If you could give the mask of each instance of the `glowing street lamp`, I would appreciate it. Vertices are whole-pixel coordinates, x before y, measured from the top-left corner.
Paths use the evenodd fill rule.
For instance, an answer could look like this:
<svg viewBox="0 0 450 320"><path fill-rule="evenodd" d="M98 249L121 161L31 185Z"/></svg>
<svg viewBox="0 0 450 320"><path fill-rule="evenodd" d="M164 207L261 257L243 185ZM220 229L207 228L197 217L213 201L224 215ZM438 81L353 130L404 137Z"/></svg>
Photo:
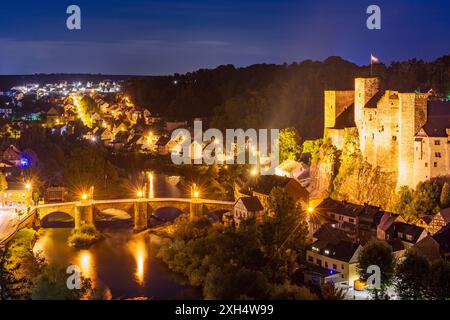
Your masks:
<svg viewBox="0 0 450 320"><path fill-rule="evenodd" d="M31 190L32 186L30 182L28 182L25 184L25 188L28 190Z"/></svg>
<svg viewBox="0 0 450 320"><path fill-rule="evenodd" d="M143 191L141 190L140 189L137 193L137 197L139 198L143 198Z"/></svg>
<svg viewBox="0 0 450 320"><path fill-rule="evenodd" d="M81 198L84 202L85 201L88 199L88 194L87 193L83 193L82 195L81 193Z"/></svg>
<svg viewBox="0 0 450 320"><path fill-rule="evenodd" d="M307 210L309 214L310 213L313 213L314 209L312 206L309 206Z"/></svg>
<svg viewBox="0 0 450 320"><path fill-rule="evenodd" d="M198 199L200 195L196 185L195 182L192 187L192 195L194 199Z"/></svg>

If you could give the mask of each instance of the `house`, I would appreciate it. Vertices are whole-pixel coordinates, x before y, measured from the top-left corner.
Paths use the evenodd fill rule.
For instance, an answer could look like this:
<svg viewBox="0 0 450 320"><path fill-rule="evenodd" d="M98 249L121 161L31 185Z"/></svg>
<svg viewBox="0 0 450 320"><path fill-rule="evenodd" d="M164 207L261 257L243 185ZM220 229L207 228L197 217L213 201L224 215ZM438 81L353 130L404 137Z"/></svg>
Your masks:
<svg viewBox="0 0 450 320"><path fill-rule="evenodd" d="M19 149L13 145L11 145L3 152L2 159L2 160L9 164L11 164L14 166L20 166L21 164L22 158L21 153Z"/></svg>
<svg viewBox="0 0 450 320"><path fill-rule="evenodd" d="M157 151L159 155L167 155L172 152L172 150L176 145L177 147L177 142L168 137L161 136L157 141L156 143Z"/></svg>
<svg viewBox="0 0 450 320"><path fill-rule="evenodd" d="M430 235L433 235L450 223L450 208L444 208L446 209L442 209L437 213L433 215L424 216L416 222L416 226L417 225L421 227L424 227Z"/></svg>
<svg viewBox="0 0 450 320"><path fill-rule="evenodd" d="M410 248L409 250L414 251L415 251L425 257L431 262L442 259L440 245L431 235L427 235L426 237L422 239Z"/></svg>
<svg viewBox="0 0 450 320"><path fill-rule="evenodd" d="M30 188L27 188L26 184L21 182L14 182L8 181L8 186L6 190L0 192L0 203L2 207L27 207L32 205L32 192Z"/></svg>
<svg viewBox="0 0 450 320"><path fill-rule="evenodd" d="M67 188L60 186L50 186L46 188L45 193L44 199L45 203L54 202L63 202L66 200L68 193Z"/></svg>
<svg viewBox="0 0 450 320"><path fill-rule="evenodd" d="M408 249L427 236L427 231L423 227L419 227L415 225L409 224L403 221L397 221L398 217L389 213L385 213L380 222L380 224L377 229L377 235L380 240L390 241L398 239L403 243L406 249Z"/></svg>
<svg viewBox="0 0 450 320"><path fill-rule="evenodd" d="M279 165L275 168L275 174L279 176L282 176L291 178L298 179L302 177L306 177L308 174L309 169L308 168L305 164L298 162L294 160L289 160L289 159L284 161Z"/></svg>
<svg viewBox="0 0 450 320"><path fill-rule="evenodd" d="M257 197L243 197L238 199L235 204L233 210L233 219L237 228L243 220L251 218L255 218L257 222L262 222L264 213L264 209L261 203Z"/></svg>
<svg viewBox="0 0 450 320"><path fill-rule="evenodd" d="M327 217L329 221L333 223L335 227L346 232L349 237L356 238L358 233L359 217L364 210L364 206L354 204L343 201L339 201L328 198L320 203L315 209L316 212L322 215Z"/></svg>
<svg viewBox="0 0 450 320"><path fill-rule="evenodd" d="M12 165L8 163L1 161L0 164L0 171L3 175L7 176L10 176L14 170Z"/></svg>
<svg viewBox="0 0 450 320"><path fill-rule="evenodd" d="M313 236L315 240L307 249L306 254L306 258L309 268L304 274L306 283L320 285L326 282L333 282L337 284L353 286L359 278L357 271L358 256L362 248L360 244L354 242L341 230L334 228L331 224L326 224L319 229Z"/></svg>
<svg viewBox="0 0 450 320"><path fill-rule="evenodd" d="M258 197L263 206L266 208L268 199L272 190L277 187L280 188L294 199L294 201L302 203L303 208L307 206L309 199L309 193L299 182L292 178L285 177L281 177L276 175L263 175L258 177L255 179L250 179L243 187L244 190L239 191L245 193L247 192L252 195Z"/></svg>
<svg viewBox="0 0 450 320"><path fill-rule="evenodd" d="M166 121L164 124L164 129L169 132L173 131L174 130L179 128L186 127L187 125L187 121Z"/></svg>
<svg viewBox="0 0 450 320"><path fill-rule="evenodd" d="M46 116L47 120L47 124L51 126L60 124L62 120L63 112L56 107L53 106L47 111Z"/></svg>
<svg viewBox="0 0 450 320"><path fill-rule="evenodd" d="M438 232L432 236L435 241L439 244L441 256L446 259L450 259L450 225L447 225Z"/></svg>

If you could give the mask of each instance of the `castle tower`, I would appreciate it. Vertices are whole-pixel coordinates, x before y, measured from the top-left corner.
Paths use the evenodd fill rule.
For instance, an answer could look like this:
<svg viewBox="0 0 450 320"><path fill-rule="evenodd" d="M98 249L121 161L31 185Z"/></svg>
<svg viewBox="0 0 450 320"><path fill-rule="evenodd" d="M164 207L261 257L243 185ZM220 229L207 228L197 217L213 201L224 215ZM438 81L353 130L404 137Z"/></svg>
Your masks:
<svg viewBox="0 0 450 320"><path fill-rule="evenodd" d="M425 124L427 120L427 102L428 94L400 93L399 96L399 124L398 145L399 149L398 154L398 171L397 188L403 186L407 186L411 188L416 188L416 183L414 176L414 138L416 134Z"/></svg>
<svg viewBox="0 0 450 320"><path fill-rule="evenodd" d="M363 154L366 154L366 130L364 118L365 114L364 109L367 103L379 92L380 88L380 78L356 78L355 80L354 109L355 123L358 129L360 144L360 148Z"/></svg>
<svg viewBox="0 0 450 320"><path fill-rule="evenodd" d="M355 103L355 122L358 128L360 127L362 120L364 112L364 107L369 100L377 94L380 90L380 78L376 77L372 78L355 78L355 95L354 99Z"/></svg>

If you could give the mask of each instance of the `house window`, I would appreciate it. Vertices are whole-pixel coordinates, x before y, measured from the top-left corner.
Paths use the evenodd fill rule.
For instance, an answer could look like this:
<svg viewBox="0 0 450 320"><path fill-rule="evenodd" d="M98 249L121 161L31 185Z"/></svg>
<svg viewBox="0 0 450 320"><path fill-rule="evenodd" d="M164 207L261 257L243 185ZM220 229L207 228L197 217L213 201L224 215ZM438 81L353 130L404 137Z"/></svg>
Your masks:
<svg viewBox="0 0 450 320"><path fill-rule="evenodd" d="M333 269L336 270L337 270L337 265L335 264L333 264Z"/></svg>
<svg viewBox="0 0 450 320"><path fill-rule="evenodd" d="M317 259L316 262L317 265L320 266L322 265L322 263L320 259Z"/></svg>
<svg viewBox="0 0 450 320"><path fill-rule="evenodd" d="M314 260L312 256L308 256L308 261L312 263Z"/></svg>
<svg viewBox="0 0 450 320"><path fill-rule="evenodd" d="M436 162L434 162L434 167L437 167L438 165L438 163Z"/></svg>
<svg viewBox="0 0 450 320"><path fill-rule="evenodd" d="M395 136L392 136L392 140L395 141L397 141L397 136L393 135Z"/></svg>
<svg viewBox="0 0 450 320"><path fill-rule="evenodd" d="M408 235L410 234L406 235L406 239L409 241L412 241L413 239L412 235Z"/></svg>
<svg viewBox="0 0 450 320"><path fill-rule="evenodd" d="M329 269L328 268L328 263L329 262L325 261L325 268Z"/></svg>
<svg viewBox="0 0 450 320"><path fill-rule="evenodd" d="M441 158L441 153L439 152L435 152L435 157L437 158Z"/></svg>
<svg viewBox="0 0 450 320"><path fill-rule="evenodd" d="M342 221L343 221L343 216L339 216L339 220Z"/></svg>
<svg viewBox="0 0 450 320"><path fill-rule="evenodd" d="M344 270L344 264L341 264L341 270Z"/></svg>
<svg viewBox="0 0 450 320"><path fill-rule="evenodd" d="M425 163L425 167L428 167L428 163L426 161Z"/></svg>
<svg viewBox="0 0 450 320"><path fill-rule="evenodd" d="M440 145L440 140L435 140L434 143L436 145Z"/></svg>
<svg viewBox="0 0 450 320"><path fill-rule="evenodd" d="M399 232L398 235L399 238L403 238L403 233Z"/></svg>
<svg viewBox="0 0 450 320"><path fill-rule="evenodd" d="M355 220L352 218L350 218L349 221L351 223L355 223Z"/></svg>

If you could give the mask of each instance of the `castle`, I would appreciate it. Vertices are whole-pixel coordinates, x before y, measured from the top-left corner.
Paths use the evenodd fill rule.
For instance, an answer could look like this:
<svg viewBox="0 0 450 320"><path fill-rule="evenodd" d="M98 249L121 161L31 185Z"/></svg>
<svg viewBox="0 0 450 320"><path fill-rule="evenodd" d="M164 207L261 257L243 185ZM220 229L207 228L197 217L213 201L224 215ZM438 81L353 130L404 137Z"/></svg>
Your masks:
<svg viewBox="0 0 450 320"><path fill-rule="evenodd" d="M433 99L430 93L405 93L389 90L382 90L380 78L356 78L355 83L355 89L350 91L325 91L325 109L324 138L329 138L338 149L342 149L346 131L354 127L358 130L360 148L363 156L372 166L379 166L383 171L395 173L397 178L397 188L404 186L415 188L418 183L434 177L450 175L450 102Z"/></svg>

